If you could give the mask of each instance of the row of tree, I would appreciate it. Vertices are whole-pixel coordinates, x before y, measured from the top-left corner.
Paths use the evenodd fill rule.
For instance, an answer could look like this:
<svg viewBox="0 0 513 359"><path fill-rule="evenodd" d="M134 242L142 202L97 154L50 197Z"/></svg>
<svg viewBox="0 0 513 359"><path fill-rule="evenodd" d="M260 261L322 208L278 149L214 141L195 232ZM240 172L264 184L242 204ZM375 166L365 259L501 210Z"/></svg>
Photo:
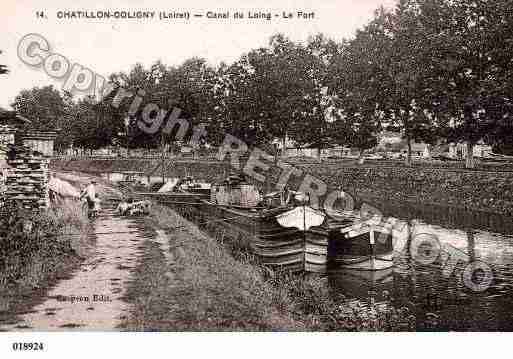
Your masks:
<svg viewBox="0 0 513 359"><path fill-rule="evenodd" d="M203 123L207 125L209 144L219 144L227 133L237 136L251 146L266 146L273 142L291 140L299 146L325 147L340 144L365 150L376 145L378 134L385 129L400 130L409 145L415 140L429 143L454 142L467 143L467 167L473 167L472 149L480 140L494 145L500 150L513 152L513 0L400 0L393 10L378 9L373 19L350 39L337 42L322 35L313 36L304 43L296 43L279 34L271 37L268 46L250 51L231 64L210 65L205 59L193 58L178 66L168 66L158 61L148 69L137 63L129 73L114 73L108 79L117 85L143 95L144 103L154 103L165 109L180 108L193 125ZM97 104L89 98L73 99L69 93L62 94L49 86L22 91L13 103L13 107L41 127L58 127L63 130L58 145L63 148L72 144L79 147L96 148L117 143L132 147L157 147L173 141L174 136L161 131L151 135L140 131L135 122L141 115L141 108L126 122L130 101L123 102L117 109L111 106L112 96Z"/></svg>

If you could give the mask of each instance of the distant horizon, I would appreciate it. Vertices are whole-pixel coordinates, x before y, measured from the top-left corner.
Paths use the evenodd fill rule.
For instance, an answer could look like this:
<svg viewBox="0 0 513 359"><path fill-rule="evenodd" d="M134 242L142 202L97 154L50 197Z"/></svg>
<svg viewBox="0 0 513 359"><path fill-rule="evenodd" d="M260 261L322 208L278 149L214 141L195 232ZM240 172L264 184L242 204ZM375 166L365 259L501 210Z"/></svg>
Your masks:
<svg viewBox="0 0 513 359"><path fill-rule="evenodd" d="M15 97L21 90L52 85L61 91L62 83L47 76L42 69L34 69L21 62L17 56L17 46L22 37L30 33L36 33L45 37L50 44L51 50L104 76L117 72L127 72L138 62L147 68L158 59L168 66L175 66L192 57L204 58L209 64L216 66L222 62L231 63L252 49L266 46L272 34L281 33L295 41L304 42L311 36L321 33L337 41L352 37L358 28L366 24L380 6L391 7L397 0L323 0L316 2L310 0L282 1L263 0L256 9L250 1L222 0L215 7L202 0L192 0L171 10L164 0L155 0L140 6L133 0L110 1L106 3L99 0L78 0L71 6L63 0L49 0L42 7L29 0L8 0L2 7L0 26L5 38L0 43L0 64L8 65L9 73L0 77L0 107L10 110ZM202 18L186 20L176 19L169 20L127 19L108 20L100 19L63 19L58 12L75 11L102 11L106 10L127 12L139 10L154 11L157 17L159 11L199 13L230 11L255 11L276 13L275 17L269 21L265 19L223 20ZM290 13L296 16L298 11L316 13L313 19L283 19L281 13Z"/></svg>

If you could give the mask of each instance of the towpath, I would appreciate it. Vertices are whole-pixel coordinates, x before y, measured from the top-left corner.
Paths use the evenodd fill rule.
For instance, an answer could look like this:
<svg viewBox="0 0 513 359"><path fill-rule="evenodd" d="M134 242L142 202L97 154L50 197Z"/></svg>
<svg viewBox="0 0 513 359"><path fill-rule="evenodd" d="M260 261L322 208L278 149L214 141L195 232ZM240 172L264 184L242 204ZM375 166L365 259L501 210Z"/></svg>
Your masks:
<svg viewBox="0 0 513 359"><path fill-rule="evenodd" d="M77 269L66 278L57 282L55 286L48 290L41 303L32 308L29 312L19 316L17 321L4 325L0 325L0 330L13 331L63 331L76 330L83 331L92 330L111 331L122 330L118 327L129 315L129 306L124 299L125 293L132 276L131 271L136 265L142 253L142 243L148 239L156 242L165 253L169 251L166 237L163 232L145 228L141 221L125 217L115 217L112 210L104 210L100 217L95 220L94 231L91 235L95 236L96 244L92 252Z"/></svg>
<svg viewBox="0 0 513 359"><path fill-rule="evenodd" d="M135 266L139 254L138 245L145 239L139 228L130 219L106 216L97 219L95 225L96 246L94 251L68 279L61 280L56 286L48 291L43 303L34 307L32 311L20 317L20 322L1 328L5 330L34 330L39 331L76 329L81 330L115 330L120 323L128 314L128 309L123 297L127 283L130 279L130 269Z"/></svg>

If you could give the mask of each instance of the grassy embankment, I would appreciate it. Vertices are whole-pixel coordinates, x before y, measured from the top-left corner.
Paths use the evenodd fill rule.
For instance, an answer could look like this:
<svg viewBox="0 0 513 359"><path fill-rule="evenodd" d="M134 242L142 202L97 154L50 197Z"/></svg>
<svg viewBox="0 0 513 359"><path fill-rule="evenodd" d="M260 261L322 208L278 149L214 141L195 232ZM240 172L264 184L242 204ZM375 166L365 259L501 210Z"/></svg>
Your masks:
<svg viewBox="0 0 513 359"><path fill-rule="evenodd" d="M4 209L0 219L0 322L6 323L15 321L15 316L26 312L39 301L44 293L53 283L69 274L87 254L88 249L93 243L88 235L90 225L78 202L65 202L60 206L51 208L39 214L27 213L19 209L9 208Z"/></svg>
<svg viewBox="0 0 513 359"><path fill-rule="evenodd" d="M129 287L126 299L133 305L131 318L124 324L125 329L140 331L271 331L378 330L408 330L414 326L414 320L406 310L397 311L390 306L384 307L351 308L341 305L341 300L330 295L325 279L315 276L300 276L282 273L274 273L260 266L247 251L247 242L238 238L232 238L213 226L202 227L210 236L167 207L155 205L150 216L144 220L144 225L164 229L168 235L173 261L167 264L159 245L149 239L142 245L144 253L134 274L134 279Z"/></svg>

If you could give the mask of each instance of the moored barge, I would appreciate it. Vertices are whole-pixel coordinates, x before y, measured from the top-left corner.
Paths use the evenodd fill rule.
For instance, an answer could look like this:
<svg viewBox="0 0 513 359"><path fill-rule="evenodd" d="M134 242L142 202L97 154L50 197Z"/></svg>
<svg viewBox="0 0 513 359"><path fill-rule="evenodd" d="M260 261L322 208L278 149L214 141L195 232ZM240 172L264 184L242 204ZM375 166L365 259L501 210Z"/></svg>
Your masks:
<svg viewBox="0 0 513 359"><path fill-rule="evenodd" d="M192 181L180 181L175 184L173 193L161 194L160 202L174 205L181 210L194 210L199 213L203 223L212 222L230 232L238 238L247 242L251 250L260 260L262 264L277 269L298 272L302 271L306 272L325 273L329 266L338 269L361 271L378 271L390 269L393 265L393 246L391 233L382 226L369 224L355 216L339 212L334 216L310 207L306 195L297 192L285 191L262 195L254 185L245 182L243 177L231 176L221 184L199 186Z"/></svg>

